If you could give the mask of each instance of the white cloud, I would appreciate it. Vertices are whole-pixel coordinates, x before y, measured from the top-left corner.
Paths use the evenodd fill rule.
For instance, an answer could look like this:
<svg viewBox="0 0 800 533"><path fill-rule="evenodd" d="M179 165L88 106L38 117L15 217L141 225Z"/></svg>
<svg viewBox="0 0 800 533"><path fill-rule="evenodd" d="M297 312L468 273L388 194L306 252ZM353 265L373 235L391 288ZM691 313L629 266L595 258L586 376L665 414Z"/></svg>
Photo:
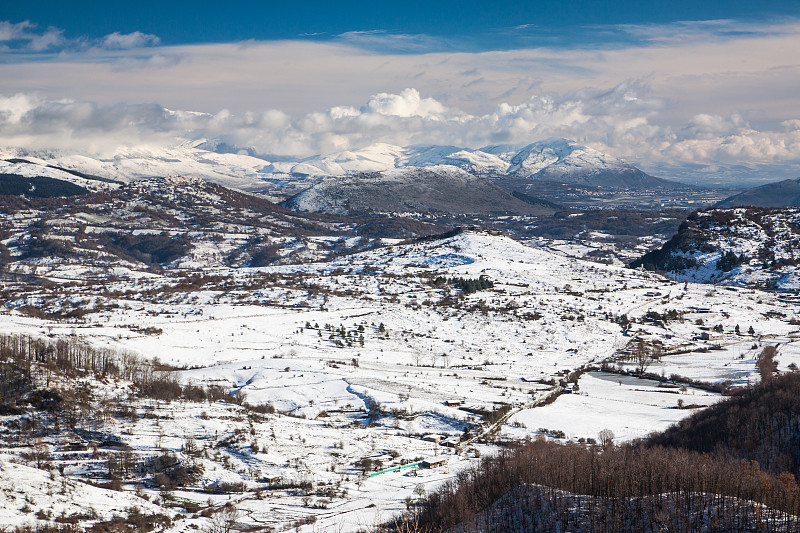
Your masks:
<svg viewBox="0 0 800 533"><path fill-rule="evenodd" d="M66 38L62 29L52 26L42 30L36 24L26 21L15 23L8 21L0 21L0 43L5 45L2 50L9 56L5 59L12 59L22 53L25 60L35 59L29 53L48 53L57 52L80 53L92 53L94 48L101 48L109 50L125 50L158 45L161 39L157 36L137 31L125 34L118 32L111 33L100 39L94 40L83 38Z"/></svg>
<svg viewBox="0 0 800 533"><path fill-rule="evenodd" d="M34 35L29 42L29 49L36 52L51 50L59 47L66 43L62 30L55 28L48 28L48 30L42 33Z"/></svg>
<svg viewBox="0 0 800 533"><path fill-rule="evenodd" d="M419 91L412 88L406 88L399 94L380 93L372 96L361 109L362 114L377 113L383 115L402 117L409 117L416 116L424 118L435 118L444 114L446 109L441 103L432 98L421 98Z"/></svg>
<svg viewBox="0 0 800 533"><path fill-rule="evenodd" d="M30 31L36 26L27 20L19 23L12 23L9 21L0 21L0 42L4 42L18 40L29 40L31 37Z"/></svg>
<svg viewBox="0 0 800 533"><path fill-rule="evenodd" d="M260 153L301 157L360 148L378 141L401 145L443 143L476 148L489 144L508 143L522 144L554 136L576 139L599 149L629 158L640 165L685 177L687 166L701 165L711 170L733 165L791 170L800 162L800 119L785 120L775 131L757 131L736 114L727 117L699 114L677 130L653 122L665 103L648 95L649 88L643 84L628 82L608 90L584 90L571 94L539 94L518 105L504 103L484 114L473 115L445 106L433 98L423 98L417 90L408 88L397 94L382 93L371 96L362 107L337 106L327 111L292 116L278 110L239 114L224 110L213 114L170 110L154 104L100 106L86 101L56 100L22 94L0 98L0 146L33 150L60 150L110 158L117 150L142 145L171 145L188 140L215 138L235 146L253 148Z"/></svg>
<svg viewBox="0 0 800 533"><path fill-rule="evenodd" d="M12 23L8 21L0 21L0 43L6 43L6 49L9 50L15 48L25 51L39 52L48 51L61 46L67 42L63 35L63 30L54 27L50 27L43 31L39 31L36 25L28 21L24 21L19 23Z"/></svg>
<svg viewBox="0 0 800 533"><path fill-rule="evenodd" d="M371 30L367 31L351 31L336 36L335 41L362 49L380 53L426 53L434 50L451 49L452 45L443 39L421 34L395 34L380 30Z"/></svg>
<svg viewBox="0 0 800 533"><path fill-rule="evenodd" d="M103 48L112 49L125 49L138 48L157 45L160 41L159 37L152 35L136 31L128 34L123 34L116 32L107 35L101 40Z"/></svg>
<svg viewBox="0 0 800 533"><path fill-rule="evenodd" d="M622 28L639 39L635 44L605 49L538 48L479 52L424 52L453 44L425 42L424 36L394 36L380 31L337 36L333 42L290 41L160 47L156 35L113 33L96 42L65 42L59 30L40 30L29 23L0 23L0 45L63 51L30 60L17 49L5 52L0 96L0 145L42 149L53 148L111 153L121 145L172 143L177 139L220 138L233 145L254 147L259 153L302 156L358 148L378 141L396 144L435 143L473 147L501 143L524 143L552 136L570 137L626 158L668 176L675 167L717 169L724 165L796 169L799 161L800 99L797 95L800 66L787 51L800 49L800 22L792 19L779 24L749 25L728 21ZM391 42L419 45L418 53Z"/></svg>

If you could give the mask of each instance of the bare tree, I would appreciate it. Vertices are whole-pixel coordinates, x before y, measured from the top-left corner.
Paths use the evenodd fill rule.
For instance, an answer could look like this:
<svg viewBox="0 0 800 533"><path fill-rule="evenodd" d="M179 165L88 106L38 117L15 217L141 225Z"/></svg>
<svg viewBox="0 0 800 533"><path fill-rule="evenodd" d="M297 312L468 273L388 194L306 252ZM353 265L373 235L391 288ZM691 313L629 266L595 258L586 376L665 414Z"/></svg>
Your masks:
<svg viewBox="0 0 800 533"><path fill-rule="evenodd" d="M603 447L607 447L608 446L613 445L613 441L615 436L612 430L607 428L602 430L598 433L598 439Z"/></svg>
<svg viewBox="0 0 800 533"><path fill-rule="evenodd" d="M444 362L443 368L449 368L449 363L451 356L452 355L448 353L444 353L442 354L443 364Z"/></svg>
<svg viewBox="0 0 800 533"><path fill-rule="evenodd" d="M43 441L41 439L37 439L37 440L33 446L32 458L36 461L36 468L40 469L51 459L51 455L49 446Z"/></svg>
<svg viewBox="0 0 800 533"><path fill-rule="evenodd" d="M764 347L759 356L756 365L758 369L760 376L762 382L766 382L772 378L777 370L778 361L773 358L777 355L777 347L773 345L769 345Z"/></svg>
<svg viewBox="0 0 800 533"><path fill-rule="evenodd" d="M642 375L652 361L649 347L641 338L637 343L634 352L634 360L636 364L637 372Z"/></svg>
<svg viewBox="0 0 800 533"><path fill-rule="evenodd" d="M213 516L208 533L231 533L239 518L239 513L235 506L231 504L228 504Z"/></svg>

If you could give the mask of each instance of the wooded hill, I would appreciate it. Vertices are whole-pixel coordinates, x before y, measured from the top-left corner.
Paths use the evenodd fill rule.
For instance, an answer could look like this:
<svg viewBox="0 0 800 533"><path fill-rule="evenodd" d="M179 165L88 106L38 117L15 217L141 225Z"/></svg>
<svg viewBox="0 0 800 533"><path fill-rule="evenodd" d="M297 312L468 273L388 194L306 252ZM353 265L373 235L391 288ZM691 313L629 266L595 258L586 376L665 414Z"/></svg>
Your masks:
<svg viewBox="0 0 800 533"><path fill-rule="evenodd" d="M684 420L679 426L640 442L619 446L587 446L536 440L511 447L495 457L485 458L479 466L463 472L413 507L407 516L386 528L398 531L572 531L576 532L655 531L685 532L708 531L800 531L800 490L797 483L800 431L800 374L794 373L773 378Z"/></svg>

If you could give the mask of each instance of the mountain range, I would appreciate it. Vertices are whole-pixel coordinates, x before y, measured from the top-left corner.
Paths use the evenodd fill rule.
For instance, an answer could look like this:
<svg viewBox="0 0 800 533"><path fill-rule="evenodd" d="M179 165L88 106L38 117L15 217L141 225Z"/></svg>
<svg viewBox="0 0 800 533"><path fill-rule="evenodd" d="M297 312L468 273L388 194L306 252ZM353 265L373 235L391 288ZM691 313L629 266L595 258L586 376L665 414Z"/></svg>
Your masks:
<svg viewBox="0 0 800 533"><path fill-rule="evenodd" d="M144 177L189 175L244 190L295 194L322 178L413 167L447 166L461 169L481 177L508 177L529 180L543 180L603 187L673 187L676 183L653 177L626 162L570 140L553 138L525 145L497 145L475 149L438 145L415 145L404 147L382 143L373 144L360 149L302 158L289 158L257 154L253 149L235 147L219 141L188 142L168 148L156 147L121 148L111 157L98 157L56 152L0 151L0 159L26 163L41 168L57 167L66 171L125 182Z"/></svg>
<svg viewBox="0 0 800 533"><path fill-rule="evenodd" d="M444 145L415 145L404 147L381 143L373 144L362 149L312 157L299 161L272 162L269 171L278 174L317 176L341 176L365 172L377 172L409 167L453 166L480 176L507 176L525 179L538 179L566 183L611 187L653 187L674 186L673 182L652 177L625 161L570 140L559 138L551 138L525 145L496 145L475 149ZM215 151L221 146L215 143L205 143L199 146ZM230 150L231 146L223 145L224 150Z"/></svg>

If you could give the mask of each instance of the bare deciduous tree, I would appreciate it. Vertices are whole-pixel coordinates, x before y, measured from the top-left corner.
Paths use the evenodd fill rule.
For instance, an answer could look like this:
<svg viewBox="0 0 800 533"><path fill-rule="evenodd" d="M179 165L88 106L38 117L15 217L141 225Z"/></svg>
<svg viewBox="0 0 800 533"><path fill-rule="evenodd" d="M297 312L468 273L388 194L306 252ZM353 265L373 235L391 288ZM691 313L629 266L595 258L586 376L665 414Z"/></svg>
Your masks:
<svg viewBox="0 0 800 533"><path fill-rule="evenodd" d="M765 382L771 379L777 370L778 363L774 358L777 353L777 347L773 345L769 345L764 347L759 356L756 364L760 375L761 381Z"/></svg>
<svg viewBox="0 0 800 533"><path fill-rule="evenodd" d="M208 533L231 533L239 518L239 514L237 509L233 504L228 504L215 514L211 521L210 528L208 529Z"/></svg>
<svg viewBox="0 0 800 533"><path fill-rule="evenodd" d="M601 445L605 447L613 444L613 440L615 436L612 430L607 428L602 430L598 434L598 439Z"/></svg>

